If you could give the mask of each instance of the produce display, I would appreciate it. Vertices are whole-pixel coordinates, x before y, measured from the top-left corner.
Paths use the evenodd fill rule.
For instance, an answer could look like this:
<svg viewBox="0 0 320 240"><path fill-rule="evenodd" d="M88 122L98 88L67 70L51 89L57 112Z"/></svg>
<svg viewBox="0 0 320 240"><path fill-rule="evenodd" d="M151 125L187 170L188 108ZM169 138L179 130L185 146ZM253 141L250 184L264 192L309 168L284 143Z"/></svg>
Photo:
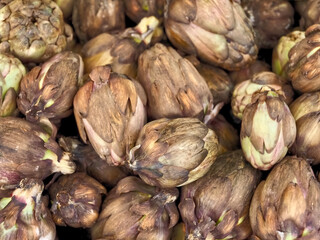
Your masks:
<svg viewBox="0 0 320 240"><path fill-rule="evenodd" d="M320 240L320 0L34 0L0 0L0 240L255 240Z"/></svg>

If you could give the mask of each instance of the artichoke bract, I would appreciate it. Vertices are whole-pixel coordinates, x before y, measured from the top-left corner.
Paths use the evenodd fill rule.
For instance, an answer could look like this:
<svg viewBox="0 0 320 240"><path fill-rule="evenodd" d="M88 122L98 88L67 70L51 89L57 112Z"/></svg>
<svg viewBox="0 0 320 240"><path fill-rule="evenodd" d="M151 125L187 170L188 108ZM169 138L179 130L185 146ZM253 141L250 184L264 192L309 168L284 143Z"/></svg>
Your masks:
<svg viewBox="0 0 320 240"><path fill-rule="evenodd" d="M73 104L73 99L82 82L83 70L83 62L81 56L72 52L63 52L46 61L43 65L35 67L23 78L20 84L20 91L17 102L19 110L26 116L27 120L34 122L38 122L42 117L50 120L54 123L58 124L62 118L70 116L73 112L72 108Z"/></svg>
<svg viewBox="0 0 320 240"><path fill-rule="evenodd" d="M241 4L249 18L252 24L254 30L256 34L257 43L260 48L272 48L276 45L279 38L289 32L294 23L294 9L290 2L286 0L242 0Z"/></svg>
<svg viewBox="0 0 320 240"><path fill-rule="evenodd" d="M97 239L102 240L114 239L121 240L148 239L169 240L172 229L178 221L179 215L175 202L178 197L179 193L178 189L174 188L168 189L161 189L147 185L141 179L131 176L121 180L111 191L108 195L103 204L102 209L97 222L91 229L91 235L93 240Z"/></svg>
<svg viewBox="0 0 320 240"><path fill-rule="evenodd" d="M89 175L108 187L113 187L122 179L129 175L129 171L127 168L120 166L110 166L105 160L101 159L95 151L90 144L84 144L80 142L77 138L67 137L60 137L59 140L59 145L66 151L71 153L71 158L77 165L77 171L81 172L85 172Z"/></svg>
<svg viewBox="0 0 320 240"><path fill-rule="evenodd" d="M186 118L168 119L162 118L148 123L142 128L136 143L135 147L131 149L129 157L130 162L129 167L137 174L148 184L165 188L175 187L188 184L200 178L207 173L210 167L222 150L220 147L216 133L199 120L195 118Z"/></svg>
<svg viewBox="0 0 320 240"><path fill-rule="evenodd" d="M240 136L241 147L247 160L251 163L253 167L263 170L268 170L285 156L289 148L294 142L296 135L296 123L287 105L275 91L267 91L265 92L258 92L253 96L251 104L250 104L245 108L242 120Z"/></svg>
<svg viewBox="0 0 320 240"><path fill-rule="evenodd" d="M319 0L307 0L303 1L296 1L294 2L296 11L299 13L300 17L301 17L299 22L300 26L302 29L306 29L312 25L315 24L319 24L320 22L320 18L319 9L320 11L319 4Z"/></svg>
<svg viewBox="0 0 320 240"><path fill-rule="evenodd" d="M68 153L62 151L62 150L52 137L38 125L19 118L11 117L2 117L0 120L0 163L1 167L0 172L0 185L2 189L14 187L17 184L24 178L29 177L44 179L55 172L60 172L64 174L72 174L75 170L75 164L71 161Z"/></svg>
<svg viewBox="0 0 320 240"><path fill-rule="evenodd" d="M309 163L315 165L320 163L320 151L319 147L320 141L319 137L320 131L320 92L306 93L297 98L290 106L292 114L296 121L297 130L297 134L296 139L290 150L292 153L300 157L307 159Z"/></svg>
<svg viewBox="0 0 320 240"><path fill-rule="evenodd" d="M202 60L210 64L218 66L228 70L238 70L254 61L257 57L258 49L255 43L254 33L247 17L238 1L222 0L212 0L214 1L200 0L189 1L183 0L170 0L165 12L165 30L171 43L180 50L189 54L196 55Z"/></svg>
<svg viewBox="0 0 320 240"><path fill-rule="evenodd" d="M305 38L305 32L303 31L295 30L286 35L281 37L278 42L277 45L273 48L272 57L272 71L277 74L285 78L288 78L288 70L289 52L294 45L299 42L303 39Z"/></svg>
<svg viewBox="0 0 320 240"><path fill-rule="evenodd" d="M303 93L316 91L320 90L320 77L319 70L320 66L319 62L320 44L320 24L316 24L311 26L306 30L305 34L305 38L300 41L293 46L289 52L288 71L288 75L294 89Z"/></svg>
<svg viewBox="0 0 320 240"><path fill-rule="evenodd" d="M144 88L147 94L148 102L147 106L149 119L188 117L196 117L203 120L205 115L209 115L215 111L213 104L213 98L209 88L206 82L193 65L186 59L181 57L173 48L157 43L156 45L142 53L139 58L138 67L138 79Z"/></svg>
<svg viewBox="0 0 320 240"><path fill-rule="evenodd" d="M77 0L77 3L73 6L72 21L76 33L81 42L86 42L102 33L106 32L119 31L125 29L125 20L124 5L123 1L105 0Z"/></svg>
<svg viewBox="0 0 320 240"><path fill-rule="evenodd" d="M19 87L21 79L26 75L26 69L19 59L7 54L0 54L0 92L1 96L0 109L0 117L9 116L13 116L18 114L16 99L20 89Z"/></svg>
<svg viewBox="0 0 320 240"><path fill-rule="evenodd" d="M0 238L6 240L26 239L41 240L43 239L48 240L56 240L56 228L51 216L49 209L47 207L47 199L41 196L44 186L41 180L37 179L26 179L21 180L18 188L13 191L12 196L0 199Z"/></svg>
<svg viewBox="0 0 320 240"><path fill-rule="evenodd" d="M74 98L74 113L80 136L86 144L89 140L95 150L101 158L106 160L110 165L123 165L125 162L126 154L134 145L140 130L146 122L146 98L145 93L142 87L137 81L131 80L125 76L111 71L110 66L101 66L95 68L89 75L91 80L81 87Z"/></svg>
<svg viewBox="0 0 320 240"><path fill-rule="evenodd" d="M24 62L42 62L62 51L66 48L69 40L71 40L68 32L71 28L66 29L63 17L63 13L55 2L51 0L13 0L0 9L0 48L10 52Z"/></svg>
<svg viewBox="0 0 320 240"><path fill-rule="evenodd" d="M154 16L160 19L163 17L165 2L165 0L124 0L125 12L128 17L133 21L137 23L143 18L149 16Z"/></svg>
<svg viewBox="0 0 320 240"><path fill-rule="evenodd" d="M255 74L252 78L237 84L234 89L232 97L231 102L232 111L233 115L242 120L243 114L243 110L244 112L246 106L251 103L251 99L255 92L260 91L271 91L269 90L281 91L285 99L284 99L287 104L289 104L292 102L294 93L292 88L290 84L285 83L285 79L284 79L272 72L262 72Z"/></svg>
<svg viewBox="0 0 320 240"><path fill-rule="evenodd" d="M90 73L94 67L100 66L111 65L113 71L118 73L127 75L130 77L135 78L137 73L137 61L139 56L152 42L152 38L159 24L159 20L153 16L149 17L143 18L137 26L133 28L128 28L121 32L115 35L104 33L100 34L86 43L82 49L82 54L85 66L85 72Z"/></svg>
<svg viewBox="0 0 320 240"><path fill-rule="evenodd" d="M106 194L106 189L97 181L84 173L76 172L76 173L59 177L58 181L52 184L49 190L50 196L52 203L51 210L53 219L56 224L62 226L70 226L74 228L90 228L96 221L98 219L100 207L102 202L102 194Z"/></svg>
<svg viewBox="0 0 320 240"><path fill-rule="evenodd" d="M266 180L261 182L255 192L250 207L250 220L253 232L257 236L261 239L275 240L282 239L308 239L312 240L319 239L320 229L320 185L315 176L309 164L303 159L288 155L285 159L274 167L269 174Z"/></svg>
<svg viewBox="0 0 320 240"><path fill-rule="evenodd" d="M181 194L181 200L179 204L179 208L182 219L186 227L186 239L192 240L193 239L248 239L251 233L249 217L249 209L250 201L256 187L260 180L261 174L259 170L253 168L245 159L240 149L239 150L223 154L218 157L211 167L208 173L203 177L192 183L182 187Z"/></svg>
<svg viewBox="0 0 320 240"><path fill-rule="evenodd" d="M64 19L67 19L71 17L72 13L75 0L54 0L62 11L63 13Z"/></svg>

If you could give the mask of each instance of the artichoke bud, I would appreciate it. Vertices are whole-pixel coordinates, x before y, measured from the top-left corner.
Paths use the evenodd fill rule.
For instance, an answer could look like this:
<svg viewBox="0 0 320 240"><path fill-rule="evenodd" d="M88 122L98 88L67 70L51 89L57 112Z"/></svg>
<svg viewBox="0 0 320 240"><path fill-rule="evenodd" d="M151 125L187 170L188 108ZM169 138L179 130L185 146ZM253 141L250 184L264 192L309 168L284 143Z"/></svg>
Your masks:
<svg viewBox="0 0 320 240"><path fill-rule="evenodd" d="M163 17L164 12L165 0L124 0L125 12L128 17L133 21L137 23L142 19L142 18L150 16L154 16L160 19Z"/></svg>
<svg viewBox="0 0 320 240"><path fill-rule="evenodd" d="M134 145L140 130L146 122L146 99L144 91L142 87L138 82L129 79L125 76L111 71L109 66L101 66L94 69L89 75L91 81L82 86L77 93L74 99L74 112L79 132L82 139L86 144L89 140L93 147L100 157L105 160L111 165L124 165L126 154Z"/></svg>
<svg viewBox="0 0 320 240"><path fill-rule="evenodd" d="M284 78L288 78L288 70L289 52L294 45L299 42L303 39L305 38L305 32L303 31L295 30L286 35L281 37L278 42L276 46L273 48L272 57L272 71L278 75L284 77Z"/></svg>
<svg viewBox="0 0 320 240"><path fill-rule="evenodd" d="M244 111L241 125L240 140L242 149L247 160L251 163L253 167L263 170L268 170L285 156L289 148L294 142L296 135L296 126L295 121L287 105L283 100L283 98L274 91L262 91L258 92L253 95L251 104L247 105Z"/></svg>
<svg viewBox="0 0 320 240"><path fill-rule="evenodd" d="M311 26L311 25L320 23L319 4L318 0L307 0L305 1L296 1L294 2L296 11L297 11L301 18L300 19L299 24L302 29L306 29Z"/></svg>
<svg viewBox="0 0 320 240"><path fill-rule="evenodd" d="M137 174L148 184L165 188L181 186L188 184L202 177L207 172L217 156L222 150L219 144L216 133L199 120L195 118L187 118L167 119L164 118L152 121L146 124L142 129L137 140L135 147L131 149L129 157L130 164L130 168Z"/></svg>
<svg viewBox="0 0 320 240"><path fill-rule="evenodd" d="M47 207L47 202L45 198L41 196L44 186L41 180L37 179L27 178L22 180L21 181L19 187L14 190L11 196L0 200L0 238L9 240L18 239L37 239L56 240L56 229L49 210Z"/></svg>
<svg viewBox="0 0 320 240"><path fill-rule="evenodd" d="M320 90L320 76L319 72L320 64L319 58L320 48L320 24L316 24L311 26L306 30L305 34L305 38L300 41L293 46L289 52L288 71L288 75L294 89L303 93L316 91Z"/></svg>
<svg viewBox="0 0 320 240"><path fill-rule="evenodd" d="M194 182L182 187L181 192L181 200L179 204L179 208L182 219L185 225L186 239L248 239L251 233L251 229L249 219L249 204L255 188L258 184L260 180L261 174L260 170L255 169L247 162L242 153L241 149L220 155L212 165L206 175Z"/></svg>
<svg viewBox="0 0 320 240"><path fill-rule="evenodd" d="M0 56L0 93L1 97L0 106L0 117L11 116L17 115L18 113L16 101L17 95L19 91L19 86L21 79L26 75L26 69L20 60L8 54L1 53Z"/></svg>
<svg viewBox="0 0 320 240"><path fill-rule="evenodd" d="M302 95L298 98L290 105L290 109L292 114L296 121L297 130L297 134L296 139L290 150L293 154L306 159L311 163L315 165L320 163L320 152L318 149L319 141L320 123L319 125L320 117L320 92L315 92L311 93L306 93Z"/></svg>
<svg viewBox="0 0 320 240"><path fill-rule="evenodd" d="M319 239L319 231L320 225L319 221L320 215L320 185L315 177L312 169L306 160L292 156L288 156L273 168L265 180L260 183L255 192L251 202L250 211L250 221L254 235L262 239L274 240L281 239Z"/></svg>
<svg viewBox="0 0 320 240"><path fill-rule="evenodd" d="M129 171L127 168L119 166L111 166L106 161L100 158L91 145L87 145L80 142L78 139L70 137L61 137L59 140L59 145L66 151L71 153L71 157L73 161L77 164L77 171L86 172L90 176L94 178L103 184L109 187L113 187L122 179L129 175Z"/></svg>
<svg viewBox="0 0 320 240"><path fill-rule="evenodd" d="M116 32L125 29L125 18L124 5L123 1L105 0L77 0L73 7L72 18L72 22L76 33L80 41L84 43L102 33L107 32Z"/></svg>
<svg viewBox="0 0 320 240"><path fill-rule="evenodd" d="M90 228L96 221L98 219L99 211L102 201L102 194L106 194L106 189L97 181L84 173L77 172L73 174L62 176L50 187L49 191L52 202L51 210L53 219L56 224L62 226L70 226L74 228Z"/></svg>
<svg viewBox="0 0 320 240"><path fill-rule="evenodd" d="M158 28L159 20L153 16L142 19L138 25L134 28L128 28L117 34L113 35L106 33L100 34L86 43L83 47L82 52L86 73L90 73L95 67L100 66L110 65L113 71L122 74L124 74L135 79L137 72L137 61L139 56L152 42L152 37Z"/></svg>
<svg viewBox="0 0 320 240"><path fill-rule="evenodd" d="M251 103L251 100L254 93L258 91L271 91L269 90L277 91L277 93L283 95L285 101L288 105L292 102L294 93L292 88L288 83L284 83L284 79L272 72L261 72L254 75L252 79L249 79L240 83L235 86L232 97L231 102L232 111L233 115L240 119L243 117L243 112L247 105Z"/></svg>
<svg viewBox="0 0 320 240"><path fill-rule="evenodd" d="M103 204L101 213L97 222L91 229L91 235L93 240L100 239L98 240L116 239L121 240L150 239L165 240L169 239L172 229L177 223L179 219L179 214L175 202L178 197L179 193L178 189L174 188L168 189L161 189L147 185L141 179L131 176L123 179L110 191Z"/></svg>
<svg viewBox="0 0 320 240"><path fill-rule="evenodd" d="M50 134L46 132L38 125L19 118L11 117L0 118L0 160L1 164L0 175L0 186L4 188L10 188L16 184L18 184L21 179L29 177L44 179L55 172L60 172L64 174L72 174L75 170L75 164L70 159L70 155L62 150Z"/></svg>
<svg viewBox="0 0 320 240"><path fill-rule="evenodd" d="M72 113L72 109L73 99L77 91L81 84L83 72L83 63L80 55L69 52L65 52L58 54L48 60L41 66L34 67L22 80L20 86L20 93L18 99L18 108L26 117L28 121L37 122L42 118L47 118L58 125L61 119L70 116Z"/></svg>
<svg viewBox="0 0 320 240"><path fill-rule="evenodd" d="M3 16L0 21L0 43L0 48L5 49L10 52L24 62L40 63L46 60L65 49L68 43L71 39L66 35L63 14L58 5L53 0L43 0L45 1L33 0L24 1L18 0L12 0L0 9L0 15Z"/></svg>
<svg viewBox="0 0 320 240"><path fill-rule="evenodd" d="M294 23L294 9L288 0L243 0L241 4L249 18L256 33L257 43L260 48L273 48L277 44L277 40L282 36L289 32Z"/></svg>
<svg viewBox="0 0 320 240"><path fill-rule="evenodd" d="M252 63L257 58L258 49L255 43L254 31L239 2L240 1L220 0L215 0L211 1L203 0L190 1L178 0L170 0L165 10L165 29L169 40L175 47L188 54L195 55L205 62L211 65L215 65L231 71L240 69Z"/></svg>
<svg viewBox="0 0 320 240"><path fill-rule="evenodd" d="M196 117L203 120L205 116L215 113L219 110L219 105L213 106L213 98L209 88L206 82L196 69L187 59L183 58L172 48L159 43L145 51L140 55L138 65L138 79L146 91L148 100L148 116L152 119L186 117Z"/></svg>
<svg viewBox="0 0 320 240"><path fill-rule="evenodd" d="M68 19L72 16L72 12L74 7L74 2L76 1L72 0L54 0L59 7L63 13L64 19Z"/></svg>

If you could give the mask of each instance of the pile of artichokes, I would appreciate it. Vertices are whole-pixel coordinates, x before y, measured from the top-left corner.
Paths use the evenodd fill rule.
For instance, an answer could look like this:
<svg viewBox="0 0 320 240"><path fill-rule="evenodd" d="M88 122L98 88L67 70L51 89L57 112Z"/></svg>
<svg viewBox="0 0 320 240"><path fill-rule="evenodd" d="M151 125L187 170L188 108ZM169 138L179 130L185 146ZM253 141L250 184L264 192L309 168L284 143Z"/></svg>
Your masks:
<svg viewBox="0 0 320 240"><path fill-rule="evenodd" d="M127 240L320 240L320 0L314 0L83 0L0 0L0 240L55 240L60 239Z"/></svg>

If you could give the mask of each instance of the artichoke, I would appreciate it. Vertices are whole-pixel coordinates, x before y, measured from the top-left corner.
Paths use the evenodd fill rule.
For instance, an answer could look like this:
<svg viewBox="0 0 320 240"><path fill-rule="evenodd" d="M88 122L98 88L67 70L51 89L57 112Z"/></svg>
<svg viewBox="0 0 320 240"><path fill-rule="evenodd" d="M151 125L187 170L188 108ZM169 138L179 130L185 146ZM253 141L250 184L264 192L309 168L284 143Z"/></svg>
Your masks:
<svg viewBox="0 0 320 240"><path fill-rule="evenodd" d="M37 63L45 61L54 55L64 50L67 46L68 42L72 40L70 36L73 33L69 32L71 28L65 26L63 18L63 13L55 2L51 0L13 0L0 9L1 20L0 21L0 49L5 50L10 52L24 62L35 62Z"/></svg>
<svg viewBox="0 0 320 240"><path fill-rule="evenodd" d="M146 99L144 91L139 83L115 72L111 72L110 66L101 66L95 68L89 75L90 81L80 88L74 99L74 112L80 136L86 144L89 140L93 147L100 157L105 160L111 165L124 165L127 151L134 145L140 130L146 122Z"/></svg>
<svg viewBox="0 0 320 240"><path fill-rule="evenodd" d="M203 177L192 183L182 187L181 194L181 200L179 204L179 208L181 216L186 228L186 239L234 239L238 240L243 239L247 239L251 233L251 229L249 219L249 209L250 201L255 189L259 182L261 174L258 170L253 168L245 159L240 149L232 152L226 153L218 157L211 167L208 173Z"/></svg>
<svg viewBox="0 0 320 240"><path fill-rule="evenodd" d="M289 52L288 71L288 75L292 83L293 88L303 93L316 91L320 90L320 76L319 72L320 64L319 58L320 48L320 24L316 24L311 26L306 30L305 34L305 38L300 41L293 46Z"/></svg>
<svg viewBox="0 0 320 240"><path fill-rule="evenodd" d="M172 228L178 223L179 215L175 202L180 192L176 188L166 189L161 189L147 185L139 178L131 176L123 179L118 183L116 187L112 189L105 200L98 220L91 230L92 239L106 240L111 239L123 240L146 239L169 240Z"/></svg>
<svg viewBox="0 0 320 240"><path fill-rule="evenodd" d="M125 27L125 22L124 5L123 1L105 0L78 0L73 9L72 18L72 22L76 33L81 42L86 42L102 33L123 30Z"/></svg>
<svg viewBox="0 0 320 240"><path fill-rule="evenodd" d="M214 131L210 129L198 119L194 118L186 118L168 119L162 118L148 123L142 128L135 146L130 152L129 167L144 180L147 184L164 188L177 187L188 184L200 178L207 173L210 167L222 150L219 145L218 138Z"/></svg>
<svg viewBox="0 0 320 240"><path fill-rule="evenodd" d="M113 71L121 74L125 74L135 79L137 72L137 61L139 56L151 43L152 38L159 24L159 20L152 16L151 17L143 18L137 26L133 28L128 28L118 34L114 35L103 33L92 39L85 44L82 49L82 54L85 66L85 72L89 73L97 66L111 65Z"/></svg>
<svg viewBox="0 0 320 240"><path fill-rule="evenodd" d="M189 54L196 55L202 60L210 64L218 66L228 70L237 70L248 65L256 59L258 51L254 37L254 33L247 17L238 1L222 0L195 0L191 1L183 0L170 0L165 13L165 30L169 39L175 47Z"/></svg>
<svg viewBox="0 0 320 240"><path fill-rule="evenodd" d="M294 154L298 156L307 159L311 163L315 165L320 163L320 151L319 147L320 141L319 137L320 131L320 92L314 92L312 93L306 93L302 95L298 98L290 105L290 109L292 114L296 121L297 131L296 139L290 150Z"/></svg>
<svg viewBox="0 0 320 240"><path fill-rule="evenodd" d="M102 194L106 194L106 189L97 181L84 173L78 172L70 175L61 176L49 189L50 196L52 203L51 210L53 219L56 224L62 226L70 226L74 228L88 228L92 226L98 218L100 208L102 201Z"/></svg>
<svg viewBox="0 0 320 240"><path fill-rule="evenodd" d="M268 170L285 156L289 148L294 142L296 135L296 126L295 121L287 105L283 100L281 96L274 91L266 91L262 92L257 92L252 98L251 104L247 105L244 111L241 127L240 138L242 149L247 160L251 163L253 167L263 170Z"/></svg>
<svg viewBox="0 0 320 240"><path fill-rule="evenodd" d="M18 188L13 191L12 196L0 199L0 238L4 240L14 240L18 239L25 240L56 240L56 229L49 210L47 207L47 200L41 196L44 186L40 179L22 179Z"/></svg>
<svg viewBox="0 0 320 240"><path fill-rule="evenodd" d="M241 4L249 18L255 31L257 39L257 43L260 48L273 48L277 43L278 39L282 36L287 34L290 30L294 23L294 9L290 2L286 0L242 0Z"/></svg>
<svg viewBox="0 0 320 240"><path fill-rule="evenodd" d="M242 82L236 85L234 89L232 97L231 102L232 111L233 115L242 120L243 112L247 105L251 103L251 99L255 92L260 91L268 91L272 90L281 91L281 94L283 94L285 99L284 99L287 104L289 104L292 102L294 93L292 88L290 84L285 83L284 79L272 72L261 72L256 74L250 79Z"/></svg>
<svg viewBox="0 0 320 240"><path fill-rule="evenodd" d="M214 112L212 95L205 80L188 60L183 58L172 48L159 43L142 53L139 58L138 69L138 79L146 91L148 100L148 117L152 119L184 117L196 117L202 120L204 119L205 115L209 115Z"/></svg>
<svg viewBox="0 0 320 240"><path fill-rule="evenodd" d="M146 17L150 16L154 16L160 19L161 18L163 17L165 2L165 0L124 0L125 12L128 17L133 21L137 23L143 18Z"/></svg>
<svg viewBox="0 0 320 240"><path fill-rule="evenodd" d="M278 42L277 45L273 48L272 57L272 71L277 74L285 78L288 78L288 70L289 52L294 45L299 42L303 39L305 38L305 32L303 31L295 30L286 35L281 37Z"/></svg>
<svg viewBox="0 0 320 240"><path fill-rule="evenodd" d="M261 182L255 192L250 207L250 220L253 232L257 236L261 239L275 240L282 239L303 239L314 240L319 239L320 229L320 184L316 179L310 166L304 159L292 156L288 156L281 162L274 167L265 181Z"/></svg>
<svg viewBox="0 0 320 240"><path fill-rule="evenodd" d="M38 122L42 118L46 118L58 124L62 118L69 117L72 113L73 98L81 84L83 72L83 64L81 56L72 52L64 52L59 54L58 54L48 60L41 66L34 67L22 80L20 86L20 92L17 102L19 110L26 116L27 120L34 122Z"/></svg>
<svg viewBox="0 0 320 240"><path fill-rule="evenodd" d="M1 117L13 115L17 115L18 113L16 99L17 95L19 91L19 86L21 79L26 75L26 70L24 66L20 61L20 60L10 55L6 54L0 54L0 92L1 96L0 109L0 115Z"/></svg>
<svg viewBox="0 0 320 240"><path fill-rule="evenodd" d="M0 186L2 189L11 188L20 182L21 179L29 177L44 179L55 172L60 172L64 174L72 174L75 170L75 164L71 161L68 153L62 151L62 150L52 137L40 127L40 126L22 119L13 117L4 117L0 119L0 163L1 167L0 172Z"/></svg>
<svg viewBox="0 0 320 240"><path fill-rule="evenodd" d="M62 11L63 13L64 19L67 19L71 17L72 15L72 13L74 5L75 0L55 0L55 1Z"/></svg>
<svg viewBox="0 0 320 240"><path fill-rule="evenodd" d="M318 0L306 0L302 1L295 1L295 7L300 16L301 16L300 21L300 26L302 29L306 29L312 25L315 24L320 24L320 16L319 12L320 8L319 7L320 1Z"/></svg>
<svg viewBox="0 0 320 240"><path fill-rule="evenodd" d="M127 168L119 166L111 166L104 160L100 158L91 145L87 145L80 142L78 139L70 137L61 137L59 140L59 145L66 151L71 153L71 158L77 165L77 171L86 172L90 176L94 178L105 185L109 187L113 187L122 179L128 176L129 172Z"/></svg>

